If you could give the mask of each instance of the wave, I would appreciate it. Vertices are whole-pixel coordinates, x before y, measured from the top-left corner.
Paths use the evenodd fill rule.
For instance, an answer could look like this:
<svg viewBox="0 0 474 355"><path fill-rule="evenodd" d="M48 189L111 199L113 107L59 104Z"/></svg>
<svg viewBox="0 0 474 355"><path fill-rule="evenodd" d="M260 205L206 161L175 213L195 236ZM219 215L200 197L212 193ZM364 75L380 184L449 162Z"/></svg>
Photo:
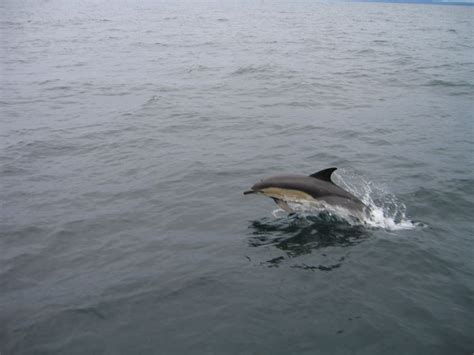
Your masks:
<svg viewBox="0 0 474 355"><path fill-rule="evenodd" d="M267 65L259 66L248 65L250 66L244 66L240 67L231 74L234 75L243 75L248 74L263 73L268 71L271 70L271 66Z"/></svg>
<svg viewBox="0 0 474 355"><path fill-rule="evenodd" d="M450 87L461 87L474 88L474 84L470 83L466 81L457 81L457 82L441 80L431 80L425 85L427 86L431 86L431 87L435 86Z"/></svg>

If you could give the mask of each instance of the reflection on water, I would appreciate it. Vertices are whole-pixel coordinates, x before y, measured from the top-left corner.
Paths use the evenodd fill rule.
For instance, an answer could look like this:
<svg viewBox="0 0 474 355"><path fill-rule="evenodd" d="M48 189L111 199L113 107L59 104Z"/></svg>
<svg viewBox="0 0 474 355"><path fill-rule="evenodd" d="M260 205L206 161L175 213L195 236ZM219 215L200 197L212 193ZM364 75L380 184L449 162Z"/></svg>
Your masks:
<svg viewBox="0 0 474 355"><path fill-rule="evenodd" d="M325 214L320 214L316 216L305 216L293 214L282 218L264 218L259 220L251 221L249 228L252 230L252 235L249 239L249 246L254 247L273 246L284 252L284 256L278 256L261 263L270 267L276 267L288 260L311 254L318 251L318 256L327 257L330 252L329 247L349 247L359 243L367 239L371 232L362 226L355 226L337 218L337 217ZM339 256L328 265L308 265L304 263L291 265L292 268L296 268L315 271L330 271L340 267L347 256Z"/></svg>

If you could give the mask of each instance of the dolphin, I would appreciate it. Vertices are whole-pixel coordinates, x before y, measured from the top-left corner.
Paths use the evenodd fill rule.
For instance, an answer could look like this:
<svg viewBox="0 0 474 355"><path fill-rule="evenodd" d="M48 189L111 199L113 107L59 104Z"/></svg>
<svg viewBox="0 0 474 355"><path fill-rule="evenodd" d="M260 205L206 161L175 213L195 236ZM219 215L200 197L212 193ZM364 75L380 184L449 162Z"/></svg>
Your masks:
<svg viewBox="0 0 474 355"><path fill-rule="evenodd" d="M255 193L260 193L273 199L279 207L290 213L295 211L288 205L288 202L300 203L306 201L317 206L321 206L326 209L334 209L341 208L346 210L355 217L362 218L367 208L365 204L352 194L333 183L331 179L331 174L338 169L334 167L322 170L308 176L295 174L287 175L275 175L262 180L251 187L251 190L245 191L244 195Z"/></svg>

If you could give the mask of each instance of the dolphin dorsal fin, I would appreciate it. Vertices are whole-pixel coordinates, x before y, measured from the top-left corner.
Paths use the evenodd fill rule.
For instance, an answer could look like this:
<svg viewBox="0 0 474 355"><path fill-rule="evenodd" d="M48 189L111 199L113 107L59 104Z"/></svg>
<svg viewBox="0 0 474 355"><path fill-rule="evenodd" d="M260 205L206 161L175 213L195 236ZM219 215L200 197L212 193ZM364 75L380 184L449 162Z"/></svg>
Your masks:
<svg viewBox="0 0 474 355"><path fill-rule="evenodd" d="M330 168L322 170L310 175L310 177L311 177L325 181L331 182L332 184L331 177L332 173L336 170L338 169L333 167L331 168Z"/></svg>

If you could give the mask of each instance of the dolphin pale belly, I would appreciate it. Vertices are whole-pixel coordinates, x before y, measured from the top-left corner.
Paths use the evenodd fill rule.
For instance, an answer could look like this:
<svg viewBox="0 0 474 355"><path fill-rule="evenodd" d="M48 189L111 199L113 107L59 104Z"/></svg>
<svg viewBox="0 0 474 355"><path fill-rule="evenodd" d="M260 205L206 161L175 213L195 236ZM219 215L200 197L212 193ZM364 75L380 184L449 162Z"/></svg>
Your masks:
<svg viewBox="0 0 474 355"><path fill-rule="evenodd" d="M280 175L272 176L261 181L252 186L251 190L243 192L244 194L259 193L271 198L283 209L289 212L294 212L288 204L289 202L299 203L305 201L330 208L342 208L348 211L353 215L361 217L366 210L366 206L356 197L332 182L331 177L336 168L329 168L318 172L308 176L304 175Z"/></svg>

